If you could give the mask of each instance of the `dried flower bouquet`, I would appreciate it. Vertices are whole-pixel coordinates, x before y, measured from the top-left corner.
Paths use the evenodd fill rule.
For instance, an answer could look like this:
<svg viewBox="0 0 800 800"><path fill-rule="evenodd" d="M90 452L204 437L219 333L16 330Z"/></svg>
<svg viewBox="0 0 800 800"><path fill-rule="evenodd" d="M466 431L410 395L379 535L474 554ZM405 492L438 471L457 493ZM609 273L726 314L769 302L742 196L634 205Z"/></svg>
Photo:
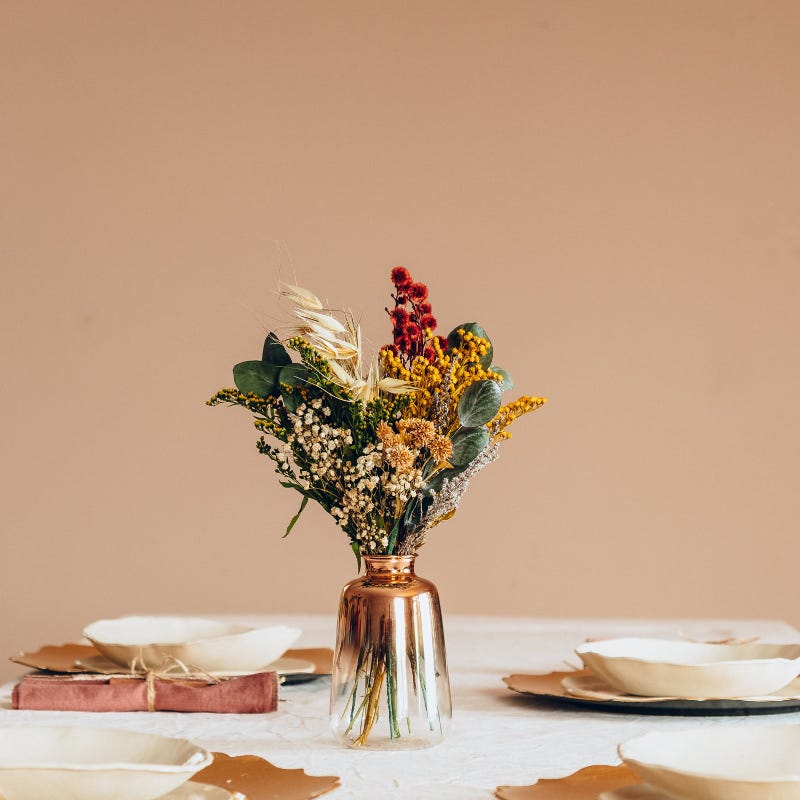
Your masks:
<svg viewBox="0 0 800 800"><path fill-rule="evenodd" d="M472 477L497 458L501 441L510 436L507 428L516 418L543 405L544 398L525 395L506 405L501 404L501 392L514 387L510 374L493 363L493 347L483 328L475 322L457 325L447 337L435 336L436 325L425 284L414 282L404 267L392 269L393 307L387 310L393 326L393 343L383 347L367 368L363 360L361 330L350 311L337 314L312 293L296 286L283 286L281 294L292 305L296 321L282 342L274 332L266 336L261 359L238 363L233 371L236 388L221 389L208 404L239 404L255 415L255 427L264 434L257 442L259 451L273 460L282 485L303 495L299 512L290 520L286 533L290 532L310 499L319 503L345 532L356 554L415 554L431 528L452 516ZM289 350L299 355L293 362Z"/></svg>

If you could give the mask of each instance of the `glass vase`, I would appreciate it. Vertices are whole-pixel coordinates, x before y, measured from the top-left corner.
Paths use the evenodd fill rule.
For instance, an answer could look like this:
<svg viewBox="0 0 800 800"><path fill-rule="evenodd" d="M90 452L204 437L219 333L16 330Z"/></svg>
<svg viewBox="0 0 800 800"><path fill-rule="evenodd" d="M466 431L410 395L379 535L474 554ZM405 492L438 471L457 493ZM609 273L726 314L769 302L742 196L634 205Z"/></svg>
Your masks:
<svg viewBox="0 0 800 800"><path fill-rule="evenodd" d="M331 724L335 735L349 746L376 749L413 749L431 746L441 741L449 726L452 710L440 605L437 589L434 584L414 574L414 556L366 556L365 573L345 586L340 599L330 701Z"/></svg>

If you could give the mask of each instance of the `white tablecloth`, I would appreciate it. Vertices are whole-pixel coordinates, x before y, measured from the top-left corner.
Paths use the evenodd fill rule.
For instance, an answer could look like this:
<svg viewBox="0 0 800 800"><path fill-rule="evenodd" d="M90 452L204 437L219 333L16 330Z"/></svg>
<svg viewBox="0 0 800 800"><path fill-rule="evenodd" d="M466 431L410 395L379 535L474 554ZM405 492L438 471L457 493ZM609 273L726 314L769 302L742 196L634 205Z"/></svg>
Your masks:
<svg viewBox="0 0 800 800"><path fill-rule="evenodd" d="M231 754L257 754L284 768L302 768L311 774L339 775L343 786L326 796L334 800L456 800L489 800L498 784L528 784L542 777L561 777L590 764L615 764L617 743L653 729L673 729L723 725L753 726L800 721L800 713L745 717L672 717L602 713L540 705L506 688L500 678L511 673L546 672L564 667L564 661L576 662L572 649L588 637L631 635L675 636L684 634L699 638L760 636L765 641L800 641L800 635L788 625L777 622L587 620L551 620L451 616L444 619L454 706L453 729L444 744L425 750L388 753L350 750L337 743L329 734L327 718L329 679L323 678L307 684L283 687L278 711L268 715L236 715L153 713L106 714L10 711L10 687L2 687L0 725L46 724L75 724L124 728L190 738L206 748ZM279 620L300 626L305 632L297 646L333 646L334 617L283 615L279 617L242 617L243 621L268 624Z"/></svg>

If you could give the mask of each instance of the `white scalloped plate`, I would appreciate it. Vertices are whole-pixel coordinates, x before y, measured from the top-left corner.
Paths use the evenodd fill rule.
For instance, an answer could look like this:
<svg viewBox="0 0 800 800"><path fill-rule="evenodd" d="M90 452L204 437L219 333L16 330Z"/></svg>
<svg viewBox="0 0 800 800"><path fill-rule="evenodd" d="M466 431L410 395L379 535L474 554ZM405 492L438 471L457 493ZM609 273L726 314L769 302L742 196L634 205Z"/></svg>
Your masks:
<svg viewBox="0 0 800 800"><path fill-rule="evenodd" d="M696 800L800 800L800 724L789 724L743 728L730 726L677 731L658 731L639 736L620 745L618 751L624 763L652 787L674 797Z"/></svg>
<svg viewBox="0 0 800 800"><path fill-rule="evenodd" d="M101 653L116 664L128 668L134 665L154 670L164 669L165 661L174 659L192 669L225 674L259 672L282 656L300 636L302 630L294 627L277 625L254 628L232 623L191 617L124 617L116 619L94 621L84 629L83 634Z"/></svg>
<svg viewBox="0 0 800 800"><path fill-rule="evenodd" d="M598 796L597 800L672 800L674 799L662 793L647 784L638 784L602 793Z"/></svg>
<svg viewBox="0 0 800 800"><path fill-rule="evenodd" d="M648 697L665 697L691 699L735 699L773 695L800 675L800 644L773 644L756 642L737 644L714 644L643 638L621 638L588 642L575 649L587 668L614 688L627 694Z"/></svg>
<svg viewBox="0 0 800 800"><path fill-rule="evenodd" d="M0 793L8 800L107 800L154 800L185 784L192 776L212 763L212 754L187 740L119 729L76 726L42 726L26 725L0 727Z"/></svg>
<svg viewBox="0 0 800 800"><path fill-rule="evenodd" d="M157 799L160 800L244 800L244 796L237 792L232 793L220 787L189 781L168 794Z"/></svg>

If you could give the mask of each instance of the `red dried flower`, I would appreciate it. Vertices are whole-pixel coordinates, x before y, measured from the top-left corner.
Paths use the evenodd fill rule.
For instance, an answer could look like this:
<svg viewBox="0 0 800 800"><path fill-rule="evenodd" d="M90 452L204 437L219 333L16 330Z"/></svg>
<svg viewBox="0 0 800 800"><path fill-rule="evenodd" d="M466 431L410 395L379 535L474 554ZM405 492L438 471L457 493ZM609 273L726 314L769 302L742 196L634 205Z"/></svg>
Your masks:
<svg viewBox="0 0 800 800"><path fill-rule="evenodd" d="M414 339L418 338L421 334L421 330L419 326L413 322L409 322L405 327L405 334L411 338Z"/></svg>
<svg viewBox="0 0 800 800"><path fill-rule="evenodd" d="M437 340L442 351L446 351L448 349L449 345L447 338L440 336L436 336Z"/></svg>
<svg viewBox="0 0 800 800"><path fill-rule="evenodd" d="M403 333L395 336L395 344L399 351L405 353L409 352L412 344L411 339L407 334Z"/></svg>
<svg viewBox="0 0 800 800"><path fill-rule="evenodd" d="M437 320L430 314L426 314L421 317L420 322L420 326L424 329L428 328L434 330L437 326Z"/></svg>
<svg viewBox="0 0 800 800"><path fill-rule="evenodd" d="M427 286L421 283L412 283L406 290L406 292L413 301L422 301L427 299L428 295L428 290Z"/></svg>
<svg viewBox="0 0 800 800"><path fill-rule="evenodd" d="M417 309L419 313L423 315L432 313L432 308L430 302L422 302L417 305Z"/></svg>
<svg viewBox="0 0 800 800"><path fill-rule="evenodd" d="M405 325L409 320L409 314L407 310L403 308L397 307L388 313L395 325L399 327Z"/></svg>
<svg viewBox="0 0 800 800"><path fill-rule="evenodd" d="M423 355L428 361L432 363L435 361L436 357L435 351L430 347L425 347Z"/></svg>
<svg viewBox="0 0 800 800"><path fill-rule="evenodd" d="M399 289L405 290L409 286L413 284L412 279L407 269L401 266L398 266L391 270L391 279L395 286Z"/></svg>

